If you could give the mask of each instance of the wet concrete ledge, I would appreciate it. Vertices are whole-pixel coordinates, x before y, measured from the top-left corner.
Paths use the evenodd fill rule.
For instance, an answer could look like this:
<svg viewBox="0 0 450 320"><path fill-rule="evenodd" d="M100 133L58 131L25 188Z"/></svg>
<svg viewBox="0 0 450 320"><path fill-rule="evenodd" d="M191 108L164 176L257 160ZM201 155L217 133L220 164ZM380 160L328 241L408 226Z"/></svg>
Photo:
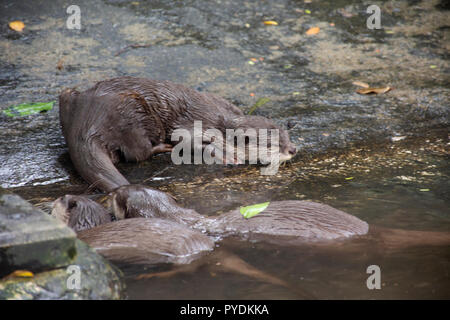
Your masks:
<svg viewBox="0 0 450 320"><path fill-rule="evenodd" d="M71 229L21 198L0 188L0 278L0 299L118 299L123 297L124 287L121 281L121 272L78 239ZM79 286L73 290L67 287L68 279L72 274L67 271L70 265L77 266L80 276ZM12 277L6 276L17 270L29 270L35 275L30 278Z"/></svg>

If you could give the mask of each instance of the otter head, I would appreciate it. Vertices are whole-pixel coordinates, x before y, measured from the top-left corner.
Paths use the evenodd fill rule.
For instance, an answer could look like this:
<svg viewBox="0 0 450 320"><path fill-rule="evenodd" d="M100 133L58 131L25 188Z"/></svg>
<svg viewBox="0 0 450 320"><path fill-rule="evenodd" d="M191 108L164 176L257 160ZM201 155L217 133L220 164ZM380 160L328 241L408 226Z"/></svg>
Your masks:
<svg viewBox="0 0 450 320"><path fill-rule="evenodd" d="M231 118L226 118L219 116L218 125L223 134L222 141L215 140L215 137L206 137L211 143L216 145L215 148L220 148L219 145L222 147L224 158L228 162L240 164L246 162L253 164L259 162L263 164L268 164L275 160L280 163L290 160L296 153L296 148L290 140L288 132L276 124L272 120L259 116L239 116Z"/></svg>
<svg viewBox="0 0 450 320"><path fill-rule="evenodd" d="M117 219L136 218L142 217L147 218L167 218L177 213L177 209L178 207L174 199L169 194L147 187L139 185L126 185L118 188L109 194L108 204Z"/></svg>
<svg viewBox="0 0 450 320"><path fill-rule="evenodd" d="M76 232L92 228L105 223L111 222L111 217L104 207L86 197L73 195L66 195L55 200L53 204L52 215L53 216L70 227Z"/></svg>

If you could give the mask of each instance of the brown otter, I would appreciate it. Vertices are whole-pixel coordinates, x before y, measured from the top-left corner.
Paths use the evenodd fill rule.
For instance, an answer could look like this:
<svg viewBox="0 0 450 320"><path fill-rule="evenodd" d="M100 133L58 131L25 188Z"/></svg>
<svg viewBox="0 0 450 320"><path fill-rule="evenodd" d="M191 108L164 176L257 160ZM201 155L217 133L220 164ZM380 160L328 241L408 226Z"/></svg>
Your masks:
<svg viewBox="0 0 450 320"><path fill-rule="evenodd" d="M263 212L249 219L245 219L238 209L227 212L216 217L206 217L201 215L194 210L181 207L176 202L174 198L166 193L147 187L139 185L130 185L120 187L110 193L110 204L117 219L142 217L149 218L159 218L168 219L212 235L221 237L233 235L254 239L261 237L267 240L282 240L302 242L308 242L324 240L344 239L352 236L363 235L370 229L367 223L353 216L324 204L307 201L281 201L271 202Z"/></svg>
<svg viewBox="0 0 450 320"><path fill-rule="evenodd" d="M171 220L217 237L236 236L247 239L262 240L270 242L295 244L308 243L338 244L343 241L336 241L354 238L362 238L371 240L387 249L398 249L409 246L428 245L445 245L450 243L450 234L441 232L405 230L385 228L377 226L371 226L356 217L324 204L307 201L299 201L295 200L271 202L264 211L249 219L245 219L238 209L230 211L214 217L206 217L201 215L194 210L181 207L176 202L173 197L163 192L147 187L139 185L130 185L120 187L110 193L110 200L114 215L119 219L130 217L142 217L149 218L156 217ZM346 241L346 246L350 241Z"/></svg>
<svg viewBox="0 0 450 320"><path fill-rule="evenodd" d="M158 81L141 78L122 77L99 82L93 87L83 92L69 89L62 92L59 98L61 127L68 146L70 155L75 167L85 180L102 190L109 191L129 183L114 166L122 156L128 161L142 161L157 153L170 151L179 141L172 141L171 136L175 129L184 129L190 132L194 131L194 121L201 121L203 133L209 129L217 129L223 134L222 141L226 141L225 136L227 129L278 129L279 148L276 154L280 162L287 161L295 155L296 149L289 139L288 133L268 119L256 116L245 116L241 110L224 99L207 93L203 93L168 81ZM212 143L214 137L201 135L201 144L204 149ZM237 138L247 139L244 132L235 131ZM266 136L266 145L271 146L271 140ZM258 144L265 138L258 135ZM273 158L274 154L269 152L269 158ZM223 159L229 159L227 154Z"/></svg>
<svg viewBox="0 0 450 320"><path fill-rule="evenodd" d="M100 217L106 216L107 212L102 206L84 196L77 196L67 195L54 201L52 215L66 223L70 227L77 231L77 237L87 243L107 259L118 263L150 265L164 263L182 265L174 270L157 274L153 273L139 276L139 278L166 277L179 272L190 272L203 265L213 268L215 271L234 272L266 282L287 287L290 287L286 282L257 269L231 253L221 250L215 251L209 255L207 260L190 263L214 249L214 240L207 236L186 226L167 219L151 218L144 219L138 218L133 218L112 222L108 222ZM312 297L304 292L293 289L304 297ZM99 217L97 219L93 218L96 213ZM81 227L86 228L80 231Z"/></svg>
<svg viewBox="0 0 450 320"><path fill-rule="evenodd" d="M72 228L76 232L89 229L112 221L111 216L104 207L84 196L67 195L57 199L53 204L52 215Z"/></svg>
<svg viewBox="0 0 450 320"><path fill-rule="evenodd" d="M67 195L56 200L53 205L52 215L65 223L77 232L77 237L92 246L96 251L110 260L138 264L151 264L166 263L183 264L188 263L214 248L214 241L205 235L175 222L156 218L144 219L129 219L112 222L106 209L89 198L82 196Z"/></svg>

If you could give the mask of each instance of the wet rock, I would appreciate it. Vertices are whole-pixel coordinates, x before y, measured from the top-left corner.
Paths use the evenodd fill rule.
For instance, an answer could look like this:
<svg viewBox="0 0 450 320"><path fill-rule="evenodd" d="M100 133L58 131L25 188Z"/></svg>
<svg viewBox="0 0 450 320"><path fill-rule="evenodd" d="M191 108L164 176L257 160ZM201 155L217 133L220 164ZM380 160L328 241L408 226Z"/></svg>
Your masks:
<svg viewBox="0 0 450 320"><path fill-rule="evenodd" d="M47 270L62 267L72 263L76 255L75 242L75 233L60 222L37 209L17 195L4 192L0 196L0 276L3 276L17 269L26 269L34 271Z"/></svg>
<svg viewBox="0 0 450 320"><path fill-rule="evenodd" d="M0 277L4 277L0 283L0 299L120 299L124 288L121 282L121 273L81 241L77 240L74 232L63 224L30 204L17 195L7 192L0 188ZM67 266L76 266L80 272L80 286L76 289L68 289L68 279L71 274L67 272ZM23 278L5 277L5 276L17 270L27 270L35 274L33 278Z"/></svg>
<svg viewBox="0 0 450 320"><path fill-rule="evenodd" d="M70 289L66 286L69 275L66 268L57 269L36 274L33 279L11 279L0 281L0 299L59 299L119 299L124 298L124 293L125 287L121 279L122 273L116 268L97 254L84 243L79 240L75 240L75 248L78 254L72 264L81 268L80 289Z"/></svg>

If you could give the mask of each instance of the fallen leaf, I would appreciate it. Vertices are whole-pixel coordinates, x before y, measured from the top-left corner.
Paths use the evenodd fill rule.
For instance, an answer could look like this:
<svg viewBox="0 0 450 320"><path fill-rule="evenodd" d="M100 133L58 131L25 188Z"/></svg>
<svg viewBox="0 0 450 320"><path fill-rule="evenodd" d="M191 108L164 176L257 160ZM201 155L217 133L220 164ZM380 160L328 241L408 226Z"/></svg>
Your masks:
<svg viewBox="0 0 450 320"><path fill-rule="evenodd" d="M329 25L333 27L335 26L335 23L330 23Z"/></svg>
<svg viewBox="0 0 450 320"><path fill-rule="evenodd" d="M45 103L36 103L28 104L26 103L15 106L12 106L3 111L4 114L11 117L18 116L22 116L34 114L48 111L52 109L53 107L54 101Z"/></svg>
<svg viewBox="0 0 450 320"><path fill-rule="evenodd" d="M25 24L21 21L13 21L9 23L9 27L13 30L18 32L22 32L25 27Z"/></svg>
<svg viewBox="0 0 450 320"><path fill-rule="evenodd" d="M435 65L430 65L430 68L433 69L437 68L437 66Z"/></svg>
<svg viewBox="0 0 450 320"><path fill-rule="evenodd" d="M250 58L250 60L254 62L258 62L258 59L256 58Z"/></svg>
<svg viewBox="0 0 450 320"><path fill-rule="evenodd" d="M256 63L250 60L249 62L248 60L248 64L253 65Z"/></svg>
<svg viewBox="0 0 450 320"><path fill-rule="evenodd" d="M320 32L320 28L318 27L313 27L308 30L306 32L307 35L314 35L319 33Z"/></svg>
<svg viewBox="0 0 450 320"><path fill-rule="evenodd" d="M419 191L423 192L427 192L431 190L429 189L419 189Z"/></svg>
<svg viewBox="0 0 450 320"><path fill-rule="evenodd" d="M246 23L245 26L246 28L250 28L250 24Z"/></svg>
<svg viewBox="0 0 450 320"><path fill-rule="evenodd" d="M58 70L62 70L63 68L64 58L61 58L58 62L57 64L57 68Z"/></svg>
<svg viewBox="0 0 450 320"><path fill-rule="evenodd" d="M256 95L254 93L250 93L250 97L251 95L252 97Z"/></svg>
<svg viewBox="0 0 450 320"><path fill-rule="evenodd" d="M307 14L311 14L311 11L307 9L305 9L305 13Z"/></svg>
<svg viewBox="0 0 450 320"><path fill-rule="evenodd" d="M370 87L367 83L360 81L356 81L352 82L352 84L365 88L369 88Z"/></svg>
<svg viewBox="0 0 450 320"><path fill-rule="evenodd" d="M244 218L248 219L258 214L266 209L270 203L271 202L265 202L263 203L257 204L240 208L240 212L244 217Z"/></svg>
<svg viewBox="0 0 450 320"><path fill-rule="evenodd" d="M267 25L273 25L277 26L278 24L277 22L272 20L267 20L269 21L264 21L264 24Z"/></svg>
<svg viewBox="0 0 450 320"><path fill-rule="evenodd" d="M17 270L13 272L5 277L6 279L15 278L30 278L34 277L34 275L31 271L25 270Z"/></svg>
<svg viewBox="0 0 450 320"><path fill-rule="evenodd" d="M370 88L370 87L368 88L358 89L356 92L360 94L380 94L385 93L391 90L391 87L375 88Z"/></svg>
<svg viewBox="0 0 450 320"><path fill-rule="evenodd" d="M353 177L349 177L345 178L345 180L351 180L355 178Z"/></svg>

